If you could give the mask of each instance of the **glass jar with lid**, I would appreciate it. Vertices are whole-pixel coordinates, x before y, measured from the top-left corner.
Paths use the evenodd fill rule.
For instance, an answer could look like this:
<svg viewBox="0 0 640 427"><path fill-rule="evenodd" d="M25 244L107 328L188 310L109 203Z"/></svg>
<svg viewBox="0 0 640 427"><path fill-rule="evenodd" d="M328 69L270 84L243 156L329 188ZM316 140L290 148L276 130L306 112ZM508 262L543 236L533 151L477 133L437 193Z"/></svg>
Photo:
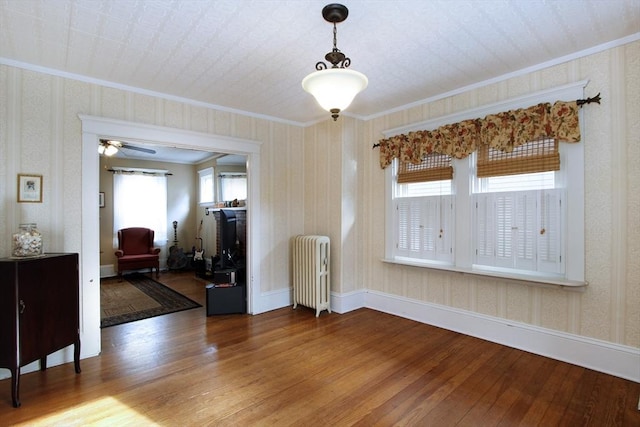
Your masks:
<svg viewBox="0 0 640 427"><path fill-rule="evenodd" d="M13 234L13 248L12 255L15 257L29 257L41 255L43 253L42 234L39 232L35 223L23 223L25 224L20 224L17 232Z"/></svg>

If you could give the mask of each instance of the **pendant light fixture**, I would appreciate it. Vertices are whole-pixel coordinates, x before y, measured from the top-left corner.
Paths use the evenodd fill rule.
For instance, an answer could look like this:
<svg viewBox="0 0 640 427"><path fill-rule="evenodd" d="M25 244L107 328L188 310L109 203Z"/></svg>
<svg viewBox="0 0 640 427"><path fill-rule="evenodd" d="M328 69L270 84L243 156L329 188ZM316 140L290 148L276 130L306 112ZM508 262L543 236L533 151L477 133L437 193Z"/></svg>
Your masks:
<svg viewBox="0 0 640 427"><path fill-rule="evenodd" d="M333 65L329 69L326 63L321 61L316 64L316 71L305 77L302 82L303 89L312 94L323 109L329 111L335 122L341 112L349 106L357 94L366 88L369 82L365 75L357 71L346 69L350 66L351 60L337 48L337 29L336 24L345 21L348 15L348 9L342 4L329 4L323 8L322 15L326 21L333 23L333 50L326 54L325 59Z"/></svg>

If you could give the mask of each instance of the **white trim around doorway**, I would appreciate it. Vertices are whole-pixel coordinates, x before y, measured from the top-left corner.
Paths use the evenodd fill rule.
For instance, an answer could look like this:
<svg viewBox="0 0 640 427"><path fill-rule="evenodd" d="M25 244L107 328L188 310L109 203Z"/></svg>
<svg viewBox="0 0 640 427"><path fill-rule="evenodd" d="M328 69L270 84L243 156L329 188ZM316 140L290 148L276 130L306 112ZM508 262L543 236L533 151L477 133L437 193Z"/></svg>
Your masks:
<svg viewBox="0 0 640 427"><path fill-rule="evenodd" d="M99 207L95 202L99 189L99 157L97 149L100 138L143 141L177 148L243 155L247 156L248 207L247 216L247 309L250 314L258 314L262 305L258 300L260 296L259 252L260 220L260 194L259 187L261 142L186 130L86 115L79 115L82 125L82 250L80 255L81 303L81 322L82 358L90 357L100 354L100 298L99 291L100 277L99 244Z"/></svg>

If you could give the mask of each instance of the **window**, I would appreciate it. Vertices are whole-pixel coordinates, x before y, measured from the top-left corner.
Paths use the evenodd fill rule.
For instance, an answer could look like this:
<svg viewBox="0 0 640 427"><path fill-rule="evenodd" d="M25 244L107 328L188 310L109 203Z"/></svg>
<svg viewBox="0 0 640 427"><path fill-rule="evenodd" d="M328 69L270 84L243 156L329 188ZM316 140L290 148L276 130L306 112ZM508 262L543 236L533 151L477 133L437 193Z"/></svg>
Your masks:
<svg viewBox="0 0 640 427"><path fill-rule="evenodd" d="M562 239L564 235L564 212L562 204L564 190L559 183L565 180L556 179L556 175L560 175L560 160L557 140L544 138L526 143L508 152L482 147L476 154L476 175L474 189L475 212L473 225L474 247L474 266L499 270L508 269L523 273L560 275L564 274Z"/></svg>
<svg viewBox="0 0 640 427"><path fill-rule="evenodd" d="M477 179L477 192L488 193L492 192L515 191L519 191L541 189L548 189L555 188L556 181L554 172L541 172L537 173L499 176Z"/></svg>
<svg viewBox="0 0 640 427"><path fill-rule="evenodd" d="M446 155L432 154L424 157L421 163L416 165L403 162L396 162L397 168L395 192L395 204L396 226L395 238L397 256L409 259L417 259L428 260L435 262L452 262L453 252L452 246L453 229L452 225L454 200L451 196L451 180L453 176L452 158Z"/></svg>
<svg viewBox="0 0 640 427"><path fill-rule="evenodd" d="M451 194L451 184L453 176L453 171L452 160L450 156L437 154L431 154L424 157L421 163L416 165L405 162L396 163L398 170L395 174L397 177L396 197L429 196L444 195Z"/></svg>
<svg viewBox="0 0 640 427"><path fill-rule="evenodd" d="M214 172L213 168L206 168L206 169L198 171L199 177L199 204L208 204L214 202Z"/></svg>
<svg viewBox="0 0 640 427"><path fill-rule="evenodd" d="M167 180L164 171L129 170L114 173L114 248L117 248L117 231L123 228L132 227L146 227L154 230L154 236L158 246L166 245L167 236Z"/></svg>
<svg viewBox="0 0 640 427"><path fill-rule="evenodd" d="M500 177L528 173L534 173L560 170L560 160L558 148L559 144L554 139L542 138L537 140L528 142L512 149L510 152L498 150L485 146L481 146L478 150L476 158L477 162L476 175L481 178L492 177Z"/></svg>
<svg viewBox="0 0 640 427"><path fill-rule="evenodd" d="M234 173L224 172L219 174L220 182L220 200L222 201L245 200L247 197L247 178L246 173L240 173L236 172Z"/></svg>
<svg viewBox="0 0 640 427"><path fill-rule="evenodd" d="M584 142L558 144L554 139L544 138L514 148L509 154L489 148L478 150L467 158L451 160L452 173L444 178L414 179L418 176L424 177L430 173L407 169L397 158L386 170L386 223L385 260L389 262L528 280L536 282L575 285L584 283ZM534 104L561 99L580 99L583 94L583 86L576 85L527 97L524 101L510 101L387 132L385 137L427 129L435 129L443 125Z"/></svg>

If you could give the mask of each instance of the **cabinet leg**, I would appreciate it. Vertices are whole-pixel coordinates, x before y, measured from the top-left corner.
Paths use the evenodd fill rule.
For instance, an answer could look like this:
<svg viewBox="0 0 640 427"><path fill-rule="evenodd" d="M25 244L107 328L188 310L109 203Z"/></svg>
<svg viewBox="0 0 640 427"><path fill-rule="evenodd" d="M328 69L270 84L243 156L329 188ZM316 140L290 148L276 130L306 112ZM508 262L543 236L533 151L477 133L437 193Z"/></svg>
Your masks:
<svg viewBox="0 0 640 427"><path fill-rule="evenodd" d="M44 356L44 357L40 359L40 369L41 371L45 371L47 367L47 356Z"/></svg>
<svg viewBox="0 0 640 427"><path fill-rule="evenodd" d="M80 350L81 346L80 345L80 340L78 336L74 344L74 362L75 370L76 374L81 372L80 365Z"/></svg>
<svg viewBox="0 0 640 427"><path fill-rule="evenodd" d="M21 406L19 399L19 387L20 367L14 369L10 369L12 378L11 382L12 402L15 409Z"/></svg>

